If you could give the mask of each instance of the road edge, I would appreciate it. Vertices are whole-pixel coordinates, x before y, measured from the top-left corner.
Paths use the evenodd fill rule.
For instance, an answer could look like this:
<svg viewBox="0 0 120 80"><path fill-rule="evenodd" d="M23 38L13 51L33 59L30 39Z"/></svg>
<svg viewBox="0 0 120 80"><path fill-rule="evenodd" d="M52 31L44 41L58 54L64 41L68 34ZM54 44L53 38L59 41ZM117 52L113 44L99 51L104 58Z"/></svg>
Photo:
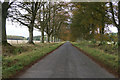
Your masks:
<svg viewBox="0 0 120 80"><path fill-rule="evenodd" d="M98 60L97 60L93 57L90 55L85 51L76 46L71 43L72 46L76 48L85 55L87 56L93 61L97 64L102 68L103 68L108 71L108 72L112 74L117 78L119 78L120 75L117 74L119 73L117 73L113 70L110 69L112 68L109 68L104 64Z"/></svg>
<svg viewBox="0 0 120 80"><path fill-rule="evenodd" d="M37 60L26 66L21 70L17 72L16 73L16 74L9 77L8 79L11 78L16 78L22 74L25 73L26 69L27 70L35 64L46 57L47 56L56 50L64 44L63 42L62 44L61 44L55 49L47 53L43 56L41 57Z"/></svg>

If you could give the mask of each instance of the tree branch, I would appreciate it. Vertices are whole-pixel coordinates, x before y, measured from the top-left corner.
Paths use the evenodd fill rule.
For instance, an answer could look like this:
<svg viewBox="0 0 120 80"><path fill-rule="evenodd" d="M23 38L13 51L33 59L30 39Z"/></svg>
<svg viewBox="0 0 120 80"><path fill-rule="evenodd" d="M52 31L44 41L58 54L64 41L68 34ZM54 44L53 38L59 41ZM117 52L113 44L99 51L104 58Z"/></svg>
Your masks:
<svg viewBox="0 0 120 80"><path fill-rule="evenodd" d="M13 17L13 19L17 20L19 22L23 25L27 26L29 29L29 25L24 23L25 22L23 22L18 18Z"/></svg>
<svg viewBox="0 0 120 80"><path fill-rule="evenodd" d="M117 28L118 26L118 25L115 20L115 15L114 14L112 2L110 2L110 6L112 15L113 23L114 23Z"/></svg>

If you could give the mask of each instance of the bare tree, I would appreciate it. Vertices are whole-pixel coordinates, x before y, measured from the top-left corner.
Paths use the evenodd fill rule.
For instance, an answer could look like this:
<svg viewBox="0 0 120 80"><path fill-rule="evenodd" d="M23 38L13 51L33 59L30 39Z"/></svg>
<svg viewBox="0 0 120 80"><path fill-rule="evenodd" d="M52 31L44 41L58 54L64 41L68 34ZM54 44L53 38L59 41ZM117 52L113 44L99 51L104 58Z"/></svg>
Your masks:
<svg viewBox="0 0 120 80"><path fill-rule="evenodd" d="M44 43L44 32L46 32L47 36L47 41L49 42L50 41L50 37L56 28L54 27L59 27L55 25L59 25L59 22L56 21L59 21L60 17L57 17L58 13L58 9L62 8L61 7L59 3L58 5L55 1L55 3L49 2L42 2L41 5L42 6L39 11L39 13L37 17L37 23L36 28L40 30L42 34L42 43Z"/></svg>
<svg viewBox="0 0 120 80"><path fill-rule="evenodd" d="M30 44L34 44L33 41L33 32L36 16L36 15L38 11L40 6L38 5L40 5L39 2L16 2L12 7L11 13L12 12L11 18L15 21L16 21L23 25L28 27L29 31L29 39L28 43Z"/></svg>
<svg viewBox="0 0 120 80"><path fill-rule="evenodd" d="M54 34L61 26L61 25L65 20L65 15L64 17L65 13L65 10L64 12L65 8L63 7L67 4L61 2L57 3L58 2L53 3L49 2L48 5L47 9L48 7L48 21L47 25L45 29L45 31L47 35L47 41L49 42L50 41L50 37L51 35L54 36Z"/></svg>
<svg viewBox="0 0 120 80"><path fill-rule="evenodd" d="M37 23L35 27L36 28L40 30L41 32L41 42L44 43L44 36L45 28L48 22L48 18L46 6L47 6L46 3L47 2L41 2L40 5L41 3L40 7L41 6L38 13L37 17L37 21L36 19Z"/></svg>

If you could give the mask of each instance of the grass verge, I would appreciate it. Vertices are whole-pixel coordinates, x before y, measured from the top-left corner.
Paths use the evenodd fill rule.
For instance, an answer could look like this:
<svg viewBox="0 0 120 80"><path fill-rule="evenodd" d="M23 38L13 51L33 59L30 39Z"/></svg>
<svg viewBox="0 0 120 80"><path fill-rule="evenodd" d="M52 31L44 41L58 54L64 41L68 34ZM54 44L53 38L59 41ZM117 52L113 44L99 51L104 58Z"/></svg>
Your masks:
<svg viewBox="0 0 120 80"><path fill-rule="evenodd" d="M97 48L93 48L88 46L91 44L85 41L82 41L78 43L76 42L72 42L72 44L78 48L84 53L88 56L92 58L95 62L99 63L102 67L106 68L109 72L114 73L117 77L118 75L118 56L116 55L111 54L107 53L104 52L104 51Z"/></svg>
<svg viewBox="0 0 120 80"><path fill-rule="evenodd" d="M10 56L6 57L3 56L2 61L2 77L4 78L8 78L14 75L23 69L27 66L43 57L44 56L48 53L54 50L58 47L64 43L51 43L53 44L49 43L51 44L44 44L46 45L43 44L41 48L39 45L33 46L37 48L32 49L31 47L32 51L26 52L24 52L20 54Z"/></svg>

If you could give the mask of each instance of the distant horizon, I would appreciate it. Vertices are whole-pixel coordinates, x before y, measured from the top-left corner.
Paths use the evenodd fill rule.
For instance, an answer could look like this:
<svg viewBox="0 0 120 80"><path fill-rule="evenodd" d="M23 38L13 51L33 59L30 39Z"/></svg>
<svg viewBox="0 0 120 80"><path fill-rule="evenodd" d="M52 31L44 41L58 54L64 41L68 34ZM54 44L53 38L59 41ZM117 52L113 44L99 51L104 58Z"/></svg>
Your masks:
<svg viewBox="0 0 120 80"><path fill-rule="evenodd" d="M30 36L26 37L18 35L6 35L9 36L17 36L27 38ZM35 35L38 36L42 36L40 35ZM46 36L45 34L44 36ZM33 37L35 37L34 35Z"/></svg>
<svg viewBox="0 0 120 80"><path fill-rule="evenodd" d="M27 27L22 25L17 24L19 23L14 23L14 26L13 23L10 21L6 21L6 31L7 35L20 36L24 36L22 37L28 38L29 36L29 32ZM109 30L112 31L108 33L117 33L118 32L116 27L111 26L110 28L109 26ZM41 36L41 32L37 29L34 29L33 34L33 36Z"/></svg>
<svg viewBox="0 0 120 80"><path fill-rule="evenodd" d="M29 32L27 27L22 25L17 24L19 23L14 23L14 24L10 21L6 21L6 31L7 35L12 35L17 36L15 35L20 36L22 36L26 38L30 37L29 36ZM35 29L33 31L33 36L37 36L42 34L41 33L39 30Z"/></svg>
<svg viewBox="0 0 120 80"><path fill-rule="evenodd" d="M27 38L30 36L27 37L18 35L6 35L9 36L17 36ZM42 36L40 35L36 35L32 37L38 36ZM114 33L118 33L116 32L111 32Z"/></svg>
<svg viewBox="0 0 120 80"><path fill-rule="evenodd" d="M6 35L9 36L17 36L27 38L29 37L19 36L21 35ZM39 36L41 35L37 35L35 36ZM35 37L34 35L33 37Z"/></svg>

